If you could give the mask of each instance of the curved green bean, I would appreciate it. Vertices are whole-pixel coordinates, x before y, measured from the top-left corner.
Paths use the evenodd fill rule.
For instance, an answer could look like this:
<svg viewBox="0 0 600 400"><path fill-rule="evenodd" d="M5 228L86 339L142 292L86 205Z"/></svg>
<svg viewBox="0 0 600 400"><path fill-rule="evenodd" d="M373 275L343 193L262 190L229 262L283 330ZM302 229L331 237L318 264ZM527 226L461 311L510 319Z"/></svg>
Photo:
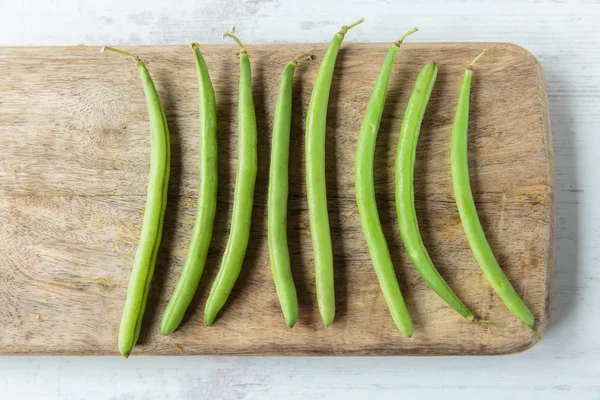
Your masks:
<svg viewBox="0 0 600 400"><path fill-rule="evenodd" d="M469 243L473 253L484 274L497 294L512 313L524 323L532 329L539 338L532 313L519 296L502 270L497 261L486 238L478 216L470 185L468 165L468 132L470 93L473 64L487 52L486 48L465 70L456 110L452 134L451 149L451 163L454 193L462 224Z"/></svg>
<svg viewBox="0 0 600 400"><path fill-rule="evenodd" d="M159 96L149 73L144 64L139 57L125 51L105 46L102 51L107 50L126 55L133 58L141 78L148 108L151 142L151 155L146 204L139 243L137 249L130 277L124 309L119 330L118 345L120 353L127 359L138 339L159 248L161 240L167 196L168 182L170 170L170 139L165 114Z"/></svg>
<svg viewBox="0 0 600 400"><path fill-rule="evenodd" d="M212 236L216 209L218 172L217 157L217 129L215 96L208 69L197 42L190 45L194 53L198 76L199 102L199 193L196 217L186 259L179 280L163 315L161 329L163 335L167 335L174 331L180 325L185 313L195 294L203 272Z"/></svg>
<svg viewBox="0 0 600 400"><path fill-rule="evenodd" d="M474 316L453 292L436 269L423 243L419 230L414 201L414 166L416 155L416 149L422 121L437 75L437 66L435 62L429 62L421 71L417 79L407 107L401 127L395 167L396 175L396 186L395 191L397 212L400 232L406 249L415 267L424 280L438 295L467 320L472 321Z"/></svg>
<svg viewBox="0 0 600 400"><path fill-rule="evenodd" d="M388 85L396 55L403 40L409 35L417 31L417 27L408 32L399 40L391 45L378 75L368 104L365 113L358 138L355 167L355 188L358 207L361 223L368 246L372 261L380 286L394 322L403 335L408 338L412 336L413 327L410 314L405 304L396 276L394 268L378 214L375 196L373 169L376 140L386 99Z"/></svg>
<svg viewBox="0 0 600 400"><path fill-rule="evenodd" d="M335 296L332 247L327 205L325 163L325 144L327 112L329 96L336 59L344 37L348 30L364 21L362 18L351 25L345 26L335 35L322 60L314 86L308 108L306 122L305 150L306 154L306 182L309 217L314 256L316 286L318 306L324 324L327 328L333 321L335 314Z"/></svg>
<svg viewBox="0 0 600 400"><path fill-rule="evenodd" d="M225 303L240 273L247 248L249 239L257 168L257 132L256 119L253 99L250 63L246 49L235 35L235 27L231 33L225 33L222 37L230 37L240 45L240 73L238 111L239 134L238 139L238 162L230 234L218 274L213 284L205 306L204 320L207 325L212 324L217 314Z"/></svg>
<svg viewBox="0 0 600 400"><path fill-rule="evenodd" d="M297 295L291 271L287 235L287 209L289 186L288 173L291 119L292 109L292 92L294 72L299 60L304 57L312 58L310 54L302 54L295 59L288 62L283 71L275 113L272 140L271 161L268 194L268 241L272 275L286 324L291 328L296 323L298 314L298 306Z"/></svg>

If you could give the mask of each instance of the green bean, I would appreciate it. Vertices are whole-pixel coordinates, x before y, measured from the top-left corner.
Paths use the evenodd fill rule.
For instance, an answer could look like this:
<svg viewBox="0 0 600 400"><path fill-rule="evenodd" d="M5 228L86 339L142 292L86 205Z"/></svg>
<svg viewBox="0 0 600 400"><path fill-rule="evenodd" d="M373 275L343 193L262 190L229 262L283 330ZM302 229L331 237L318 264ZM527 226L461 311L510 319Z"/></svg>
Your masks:
<svg viewBox="0 0 600 400"><path fill-rule="evenodd" d="M288 62L283 71L275 113L272 142L270 174L268 194L268 239L271 269L276 289L286 324L291 328L296 322L298 314L298 306L297 295L291 271L287 234L288 173L292 100L292 92L294 72L298 62L302 58L306 57L310 59L311 55L305 53Z"/></svg>
<svg viewBox="0 0 600 400"><path fill-rule="evenodd" d="M144 64L139 57L125 51L105 46L102 51L108 50L129 56L134 59L141 79L146 99L149 117L151 142L151 155L146 204L139 243L137 249L129 283L119 331L118 343L119 351L124 357L128 358L138 338L146 305L161 239L167 196L168 182L170 170L170 138L165 114L158 94L150 75Z"/></svg>
<svg viewBox="0 0 600 400"><path fill-rule="evenodd" d="M437 66L435 62L430 62L421 70L408 103L401 127L395 167L396 173L396 186L395 191L397 212L400 232L406 249L415 267L424 280L438 295L467 320L472 321L474 316L452 291L436 269L423 243L419 230L414 201L414 166L416 155L416 148L422 121L437 75Z"/></svg>
<svg viewBox="0 0 600 400"><path fill-rule="evenodd" d="M380 286L394 322L400 331L407 337L412 337L412 321L401 292L397 279L379 217L376 204L373 171L375 144L386 99L388 85L396 55L403 40L409 35L417 31L415 27L390 46L389 50L377 77L362 123L358 138L355 167L355 188L358 207L361 223L368 246L372 261Z"/></svg>
<svg viewBox="0 0 600 400"><path fill-rule="evenodd" d="M218 274L212 286L205 308L205 324L212 324L217 314L225 303L240 273L249 240L257 166L257 127L252 92L252 87L250 63L246 48L235 35L235 27L231 33L224 33L222 37L231 37L240 47L240 73L238 111L239 136L238 141L238 162L230 234Z"/></svg>
<svg viewBox="0 0 600 400"><path fill-rule="evenodd" d="M454 193L462 224L473 254L493 289L512 313L533 330L539 338L532 313L519 296L502 270L495 257L487 240L479 219L473 197L469 179L468 158L468 132L470 93L473 66L476 61L487 52L486 48L465 70L458 100L452 133L451 150L451 163Z"/></svg>
<svg viewBox="0 0 600 400"><path fill-rule="evenodd" d="M332 248L326 196L325 153L326 121L329 96L336 59L343 39L348 30L364 21L364 17L349 26L342 26L341 30L335 35L322 60L314 86L308 108L306 122L305 150L306 154L306 180L309 217L314 256L316 288L318 305L324 325L328 327L333 321L335 314L335 297Z"/></svg>
<svg viewBox="0 0 600 400"><path fill-rule="evenodd" d="M197 42L190 45L194 52L198 76L199 102L199 119L200 123L199 134L199 193L196 217L186 259L179 280L163 315L161 329L163 335L167 335L174 331L180 325L185 313L195 294L203 272L212 236L216 209L218 169L217 160L217 129L215 96L208 69Z"/></svg>

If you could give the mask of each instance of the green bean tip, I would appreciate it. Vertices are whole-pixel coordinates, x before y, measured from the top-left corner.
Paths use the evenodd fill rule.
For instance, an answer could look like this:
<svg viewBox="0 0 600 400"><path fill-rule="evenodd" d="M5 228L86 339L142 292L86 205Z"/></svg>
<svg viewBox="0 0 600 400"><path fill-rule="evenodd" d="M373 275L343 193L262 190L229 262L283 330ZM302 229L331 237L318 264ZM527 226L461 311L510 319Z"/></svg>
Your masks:
<svg viewBox="0 0 600 400"><path fill-rule="evenodd" d="M364 22L365 18L363 17L361 18L355 22L349 25L345 25L341 27L340 31L338 33L343 36L347 33L347 31L356 26Z"/></svg>
<svg viewBox="0 0 600 400"><path fill-rule="evenodd" d="M110 51L130 57L137 63L141 62L141 61L140 57L127 51L108 46L104 45L101 49L101 53L103 53L106 51Z"/></svg>
<svg viewBox="0 0 600 400"><path fill-rule="evenodd" d="M402 42L403 44L404 39L405 39L412 34L418 31L418 27L414 27L403 35L398 41L394 42L394 46L395 44L398 48Z"/></svg>
<svg viewBox="0 0 600 400"><path fill-rule="evenodd" d="M292 61L293 62L296 64L303 59L312 60L313 60L314 57L313 54L309 53L301 53L301 54L294 58Z"/></svg>
<svg viewBox="0 0 600 400"><path fill-rule="evenodd" d="M230 32L224 32L222 35L222 40L223 40L227 37L233 37L231 36L235 35L236 29L235 25L234 27L233 25Z"/></svg>
<svg viewBox="0 0 600 400"><path fill-rule="evenodd" d="M235 25L234 27L233 25L230 32L224 32L222 35L222 39L224 40L226 36L227 37L231 35L235 35L236 29Z"/></svg>
<svg viewBox="0 0 600 400"><path fill-rule="evenodd" d="M198 49L200 46L200 44L196 42L193 42L189 44L190 48L192 48L194 50Z"/></svg>
<svg viewBox="0 0 600 400"><path fill-rule="evenodd" d="M359 20L349 25L348 28L349 29L355 26L364 22L365 20L364 16L363 18L362 16Z"/></svg>
<svg viewBox="0 0 600 400"><path fill-rule="evenodd" d="M410 330L406 331L406 329L400 329L401 332L405 339L411 339L413 335L413 333L412 326L408 328Z"/></svg>
<svg viewBox="0 0 600 400"><path fill-rule="evenodd" d="M484 48L484 50L470 63L467 67L467 69L472 69L475 63L484 55L489 51L489 48Z"/></svg>
<svg viewBox="0 0 600 400"><path fill-rule="evenodd" d="M239 45L241 54L242 53L247 53L247 51L244 46L240 39L235 35L236 29L234 25L231 30L231 32L224 32L222 35L222 39L223 41L226 37L230 37L232 39Z"/></svg>
<svg viewBox="0 0 600 400"><path fill-rule="evenodd" d="M534 325L529 325L530 329L532 330L535 335L538 342L542 340L542 338L538 331L537 330Z"/></svg>
<svg viewBox="0 0 600 400"><path fill-rule="evenodd" d="M161 334L164 336L166 336L173 332L173 330L166 326L162 326L161 329Z"/></svg>

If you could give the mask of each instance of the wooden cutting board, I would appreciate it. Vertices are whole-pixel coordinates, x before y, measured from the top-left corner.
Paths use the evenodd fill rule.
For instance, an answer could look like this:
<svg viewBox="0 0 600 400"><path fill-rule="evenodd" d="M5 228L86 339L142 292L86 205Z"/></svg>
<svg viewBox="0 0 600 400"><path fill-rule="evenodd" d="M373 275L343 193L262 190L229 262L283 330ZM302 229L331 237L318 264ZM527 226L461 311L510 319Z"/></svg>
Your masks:
<svg viewBox="0 0 600 400"><path fill-rule="evenodd" d="M488 43L406 43L398 54L377 143L375 173L377 202L398 277L414 322L414 337L406 340L394 326L378 285L362 232L355 202L353 170L357 134L374 81L389 45L345 43L338 57L329 105L327 140L327 182L335 268L337 313L333 326L324 329L317 309L304 180L304 122L313 82L327 44L249 45L259 137L259 166L250 243L242 272L228 302L213 326L203 326L204 302L216 274L228 236L237 158L237 112L238 56L235 45L202 45L216 91L219 141L219 198L215 230L206 267L196 298L181 329L166 338L159 334L160 317L176 283L185 257L196 210L198 157L198 109L196 72L191 50L186 46L127 47L145 60L164 104L172 138L172 161L165 229L140 340L132 354L397 355L502 354L524 351L537 343L529 329L517 320L496 296L474 260L461 226L451 187L450 150L451 126L464 68ZM139 77L130 59L116 54L101 54L98 47L0 48L0 354L117 354L117 331L144 210L149 158L148 116ZM469 138L471 180L482 224L503 269L534 314L540 334L546 330L550 314L554 257L554 189L552 144L544 76L538 61L523 48L509 44L489 44L490 52L475 66ZM417 154L415 177L416 207L423 239L437 268L463 301L479 317L496 323L469 323L444 303L422 280L406 256L398 231L394 204L393 167L400 123L419 68L432 59L439 63L439 74L423 123ZM295 76L290 167L289 243L300 308L298 324L292 329L285 327L269 269L266 229L266 199L273 113L282 69L286 61L303 52L312 51L317 59L300 63Z"/></svg>

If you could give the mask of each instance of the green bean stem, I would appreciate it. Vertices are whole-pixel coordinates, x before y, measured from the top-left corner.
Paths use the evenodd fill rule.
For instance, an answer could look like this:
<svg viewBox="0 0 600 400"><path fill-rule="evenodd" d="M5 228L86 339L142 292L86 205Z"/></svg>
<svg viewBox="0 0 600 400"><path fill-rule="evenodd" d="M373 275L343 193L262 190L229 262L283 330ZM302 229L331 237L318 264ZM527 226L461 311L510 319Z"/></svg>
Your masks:
<svg viewBox="0 0 600 400"><path fill-rule="evenodd" d="M310 54L304 53L286 64L282 76L275 113L272 141L270 175L268 193L268 241L272 275L286 324L291 328L296 322L298 314L298 306L297 295L291 271L287 235L287 209L289 184L288 179L289 153L292 106L292 92L294 72L299 60L304 57L311 58Z"/></svg>
<svg viewBox="0 0 600 400"><path fill-rule="evenodd" d="M461 315L470 321L474 319L473 315L453 292L436 269L423 243L419 230L414 201L414 166L416 155L416 149L422 121L437 75L437 66L435 62L430 62L421 70L408 103L401 127L395 166L396 174L396 186L395 191L397 212L400 231L405 248L418 272L429 286L445 301Z"/></svg>
<svg viewBox="0 0 600 400"><path fill-rule="evenodd" d="M333 321L335 314L335 296L331 236L328 215L326 191L325 156L325 144L327 111L329 96L336 59L344 37L348 30L364 21L363 17L352 24L344 27L335 35L322 60L314 86L308 108L306 120L305 150L306 156L306 180L309 217L314 256L316 287L318 304L321 316L325 326L328 327Z"/></svg>
<svg viewBox="0 0 600 400"><path fill-rule="evenodd" d="M161 240L167 196L168 182L170 170L170 139L165 114L157 91L149 73L144 64L137 56L125 51L105 46L102 51L108 50L128 56L134 59L141 79L146 99L149 117L151 144L151 155L146 204L139 243L137 249L130 277L124 309L119 330L118 345L120 353L126 358L128 358L139 336L140 331L154 269Z"/></svg>
<svg viewBox="0 0 600 400"><path fill-rule="evenodd" d="M213 284L206 303L204 317L206 326L212 324L217 314L225 303L240 273L247 248L249 239L257 168L257 134L256 119L252 91L252 86L250 62L246 49L235 35L235 27L231 33L225 33L222 37L230 37L240 45L240 71L238 113L239 136L238 141L238 162L230 234L218 274Z"/></svg>
<svg viewBox="0 0 600 400"><path fill-rule="evenodd" d="M479 219L474 201L469 179L468 160L468 132L470 93L473 66L476 61L487 52L486 48L465 70L458 100L452 133L451 150L451 163L454 193L462 224L474 256L492 287L510 311L525 324L532 329L539 339L532 313L519 296L502 270L495 257L487 240Z"/></svg>
<svg viewBox="0 0 600 400"><path fill-rule="evenodd" d="M203 272L212 236L217 200L217 182L218 178L217 151L217 129L215 96L208 69L197 42L190 45L194 53L198 76L199 106L199 193L196 217L186 259L179 280L163 315L161 329L163 335L167 335L174 331L180 325L185 313L195 294Z"/></svg>
<svg viewBox="0 0 600 400"><path fill-rule="evenodd" d="M380 286L394 322L403 335L408 338L412 336L412 321L401 292L378 214L375 196L373 169L376 140L386 99L388 85L396 56L402 41L409 35L417 31L417 27L408 32L399 40L391 45L378 75L368 104L365 113L358 138L355 167L355 188L358 207L361 223L368 246L372 261Z"/></svg>

